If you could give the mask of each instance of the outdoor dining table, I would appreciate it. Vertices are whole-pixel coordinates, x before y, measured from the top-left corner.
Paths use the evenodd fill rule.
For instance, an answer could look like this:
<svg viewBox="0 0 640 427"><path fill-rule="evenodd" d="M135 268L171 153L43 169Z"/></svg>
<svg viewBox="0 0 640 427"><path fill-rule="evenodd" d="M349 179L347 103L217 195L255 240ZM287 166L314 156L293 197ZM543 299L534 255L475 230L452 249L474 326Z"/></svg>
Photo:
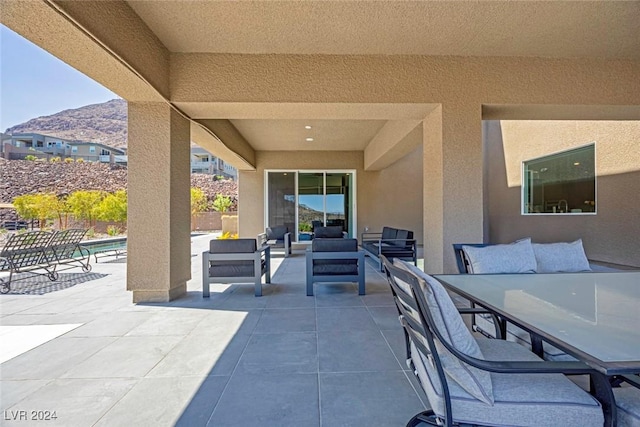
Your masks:
<svg viewBox="0 0 640 427"><path fill-rule="evenodd" d="M640 271L613 272L558 273L548 274L490 274L468 275L434 275L446 288L495 313L499 318L516 325L532 334L532 340L538 339L551 344L595 369L591 376L594 396L601 401L605 413L606 425L615 425L615 403L609 380L616 374L640 374Z"/></svg>

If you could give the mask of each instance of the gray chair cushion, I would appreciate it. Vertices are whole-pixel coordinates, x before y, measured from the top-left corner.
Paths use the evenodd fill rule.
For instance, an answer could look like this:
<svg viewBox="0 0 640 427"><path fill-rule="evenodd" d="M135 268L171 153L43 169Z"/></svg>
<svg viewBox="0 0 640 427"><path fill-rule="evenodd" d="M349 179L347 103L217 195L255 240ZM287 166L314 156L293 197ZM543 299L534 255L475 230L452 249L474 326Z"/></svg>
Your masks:
<svg viewBox="0 0 640 427"><path fill-rule="evenodd" d="M382 232L381 238L382 240L389 239L395 239L397 235L397 229L384 226Z"/></svg>
<svg viewBox="0 0 640 427"><path fill-rule="evenodd" d="M210 241L210 248L209 252L214 253L251 253L257 251L257 244L255 239L215 239Z"/></svg>
<svg viewBox="0 0 640 427"><path fill-rule="evenodd" d="M490 426L534 426L601 427L604 422L602 408L595 399L561 374L501 374L491 373L494 401L492 406L475 399L455 382L448 382L451 399L453 417L455 422L480 424ZM435 369L427 358L412 344L412 359L432 409L440 416L444 416L444 402L441 385ZM478 338L477 344L487 360L514 361L532 361L539 360L535 355L520 345L509 341Z"/></svg>
<svg viewBox="0 0 640 427"><path fill-rule="evenodd" d="M532 244L537 264L537 273L570 272L592 271L583 247L582 240L580 239L570 243L562 242L558 243Z"/></svg>
<svg viewBox="0 0 640 427"><path fill-rule="evenodd" d="M617 423L618 427L640 427L640 389L629 386L624 386L619 388L614 388L614 393L617 409Z"/></svg>
<svg viewBox="0 0 640 427"><path fill-rule="evenodd" d="M356 239L330 238L323 238L319 239L314 239L312 243L312 251L317 252L353 252L358 250L358 243Z"/></svg>
<svg viewBox="0 0 640 427"><path fill-rule="evenodd" d="M267 238L269 240L284 240L284 236L288 231L288 227L284 226L276 226L272 227L268 227L266 230Z"/></svg>
<svg viewBox="0 0 640 427"><path fill-rule="evenodd" d="M313 267L313 275L358 275L358 269L357 260L315 260Z"/></svg>
<svg viewBox="0 0 640 427"><path fill-rule="evenodd" d="M396 239L401 239L391 243L397 246L403 248L409 248L412 246L405 240L409 239L413 239L413 233L412 231L404 230L397 230Z"/></svg>
<svg viewBox="0 0 640 427"><path fill-rule="evenodd" d="M516 273L535 273L537 268L536 258L532 246L530 239L527 238L508 244L493 245L484 247L463 246L464 253L469 262L469 273L475 274Z"/></svg>
<svg viewBox="0 0 640 427"><path fill-rule="evenodd" d="M413 274L418 278L422 285L428 306L436 327L447 341L460 352L478 359L485 359L476 341L471 334L444 287L435 279L413 265L401 260L395 259L393 264ZM446 350L443 346L439 346L438 350L445 371L450 377L470 394L476 398L488 404L492 404L494 399L490 374L486 371L480 370L461 361Z"/></svg>
<svg viewBox="0 0 640 427"><path fill-rule="evenodd" d="M254 262L250 260L242 260L240 261L214 261L210 263L209 272L209 277L243 277L254 276ZM261 263L264 264L264 259Z"/></svg>
<svg viewBox="0 0 640 427"><path fill-rule="evenodd" d="M316 227L314 230L314 238L343 238L343 232L342 227L338 226L328 226L326 227Z"/></svg>
<svg viewBox="0 0 640 427"><path fill-rule="evenodd" d="M357 259L317 259L313 261L313 275L358 275ZM332 238L322 238L318 239L314 239L312 243L312 252L357 252L358 248L358 243L356 239Z"/></svg>

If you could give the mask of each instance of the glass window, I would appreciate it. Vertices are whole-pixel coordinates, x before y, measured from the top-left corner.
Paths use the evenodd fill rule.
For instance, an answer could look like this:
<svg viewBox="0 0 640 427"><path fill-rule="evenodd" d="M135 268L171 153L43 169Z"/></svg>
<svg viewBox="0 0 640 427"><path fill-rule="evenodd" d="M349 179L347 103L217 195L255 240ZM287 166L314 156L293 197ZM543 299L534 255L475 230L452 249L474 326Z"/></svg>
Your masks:
<svg viewBox="0 0 640 427"><path fill-rule="evenodd" d="M569 214L596 213L595 151L595 143L590 145L523 162L523 191L522 214Z"/></svg>
<svg viewBox="0 0 640 427"><path fill-rule="evenodd" d="M94 146L89 146L89 152L91 153L95 153L96 149L96 147Z"/></svg>
<svg viewBox="0 0 640 427"><path fill-rule="evenodd" d="M272 227L286 225L294 237L295 235L296 214L295 197L295 173L289 172L270 172L268 175L268 216L267 226Z"/></svg>
<svg viewBox="0 0 640 427"><path fill-rule="evenodd" d="M74 153L76 153L78 151L78 147L76 146L72 146L71 152L72 151Z"/></svg>

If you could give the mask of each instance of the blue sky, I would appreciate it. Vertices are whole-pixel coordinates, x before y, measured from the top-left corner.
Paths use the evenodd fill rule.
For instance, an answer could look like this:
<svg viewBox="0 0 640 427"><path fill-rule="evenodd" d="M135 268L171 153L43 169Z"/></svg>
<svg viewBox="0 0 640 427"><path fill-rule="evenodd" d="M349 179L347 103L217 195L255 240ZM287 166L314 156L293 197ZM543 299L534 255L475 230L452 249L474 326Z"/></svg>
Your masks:
<svg viewBox="0 0 640 427"><path fill-rule="evenodd" d="M119 97L114 93L4 26L0 25L0 131L4 132L7 128L34 118L53 114L66 109L76 108L86 105L104 102Z"/></svg>

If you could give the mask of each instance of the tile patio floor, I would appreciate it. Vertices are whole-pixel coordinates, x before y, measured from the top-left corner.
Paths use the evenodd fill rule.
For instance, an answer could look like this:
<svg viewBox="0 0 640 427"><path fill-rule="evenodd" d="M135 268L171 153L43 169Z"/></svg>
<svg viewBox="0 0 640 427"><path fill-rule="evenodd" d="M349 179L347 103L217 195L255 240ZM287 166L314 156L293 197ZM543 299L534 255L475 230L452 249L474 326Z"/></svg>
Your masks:
<svg viewBox="0 0 640 427"><path fill-rule="evenodd" d="M131 293L125 290L125 263L101 261L89 275L62 272L60 290L40 295L0 295L0 320L4 361L0 366L0 426L56 425L72 426L402 426L426 405L426 400L404 362L403 336L386 280L369 261L366 269L367 295L358 297L355 284L316 284L316 297L306 297L304 282L304 259L302 251L285 260L276 254L271 264L275 271L271 285L263 286L264 297L254 298L252 285L212 285L211 299L202 299L200 276L200 253L207 248L211 236L192 237L192 276L186 296L166 304L131 304ZM32 411L55 411L57 419L50 421L31 421ZM36 280L45 285L47 278Z"/></svg>

